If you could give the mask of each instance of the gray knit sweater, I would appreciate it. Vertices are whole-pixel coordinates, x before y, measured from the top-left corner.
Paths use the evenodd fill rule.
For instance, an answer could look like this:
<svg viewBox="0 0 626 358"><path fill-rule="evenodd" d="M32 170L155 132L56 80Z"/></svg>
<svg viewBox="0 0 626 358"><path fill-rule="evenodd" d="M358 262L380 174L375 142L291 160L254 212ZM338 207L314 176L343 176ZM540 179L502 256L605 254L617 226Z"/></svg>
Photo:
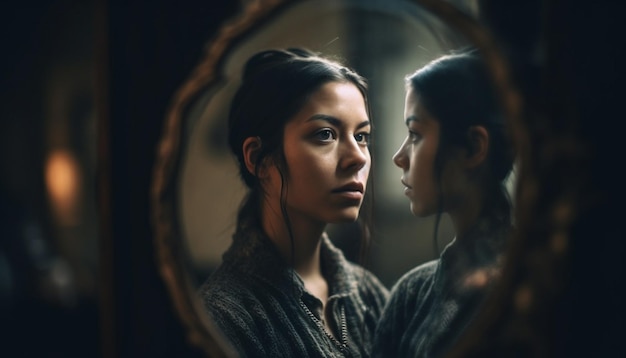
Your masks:
<svg viewBox="0 0 626 358"><path fill-rule="evenodd" d="M322 238L321 255L322 272L329 285L329 296L325 309L330 320L329 325L333 330L333 335L328 334L324 327L321 301L307 292L300 278L284 261L271 241L255 225L243 223L234 237L233 244L224 255L222 264L209 278L200 291L207 311L224 335L241 357L364 357L370 355L374 330L388 296L388 290L372 274L358 266L347 261L340 250L334 247L326 235Z"/></svg>
<svg viewBox="0 0 626 358"><path fill-rule="evenodd" d="M373 352L374 357L442 357L454 344L480 309L482 303L498 275L506 242L510 227L505 224L497 224L482 222L461 240L455 239L444 250L439 259L418 266L401 277L392 289L391 295L377 328Z"/></svg>

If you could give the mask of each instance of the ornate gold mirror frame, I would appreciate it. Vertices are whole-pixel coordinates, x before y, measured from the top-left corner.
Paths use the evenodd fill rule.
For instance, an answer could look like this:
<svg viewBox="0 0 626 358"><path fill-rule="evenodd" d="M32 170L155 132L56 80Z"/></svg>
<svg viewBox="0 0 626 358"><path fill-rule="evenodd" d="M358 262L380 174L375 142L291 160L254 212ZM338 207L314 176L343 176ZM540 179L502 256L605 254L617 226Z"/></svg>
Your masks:
<svg viewBox="0 0 626 358"><path fill-rule="evenodd" d="M262 24L271 19L289 6L304 0L257 0L246 1L242 13L222 27L207 48L205 55L184 84L175 94L166 118L156 158L151 191L152 217L155 233L155 244L162 277L181 320L187 330L189 342L199 347L211 357L229 356L229 348L222 343L218 332L208 318L195 295L195 289L187 261L186 248L180 237L180 228L176 216L176 176L181 164L182 146L185 125L184 119L191 103L201 91L220 81L221 77L220 69L229 50ZM525 155L522 144L527 142L527 134L521 119L521 96L512 82L507 62L487 29L476 20L450 3L442 0L412 0L419 6L429 11L454 30L463 35L482 52L491 70L495 84L509 122L520 163L519 171L523 174Z"/></svg>

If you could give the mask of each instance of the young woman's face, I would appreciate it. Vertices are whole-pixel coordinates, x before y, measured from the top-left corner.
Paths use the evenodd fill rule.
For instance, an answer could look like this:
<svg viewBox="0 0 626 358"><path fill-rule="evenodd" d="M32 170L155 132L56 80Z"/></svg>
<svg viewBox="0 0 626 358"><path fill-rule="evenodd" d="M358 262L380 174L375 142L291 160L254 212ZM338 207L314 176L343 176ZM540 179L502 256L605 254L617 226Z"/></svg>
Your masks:
<svg viewBox="0 0 626 358"><path fill-rule="evenodd" d="M439 133L440 129L439 122L432 117L425 109L420 100L413 90L409 89L406 94L405 107L405 121L409 134L393 157L394 163L404 171L401 180L404 187L404 193L410 200L412 213L420 218L437 212L437 187L434 164L439 142Z"/></svg>
<svg viewBox="0 0 626 358"><path fill-rule="evenodd" d="M322 223L331 223L353 221L357 219L365 191L369 173L371 160L368 145L370 130L370 123L363 96L355 85L348 83L331 82L324 85L309 97L303 107L286 125L284 131L284 151L288 173L287 180L286 206L291 219L298 217ZM275 197L280 197L281 179L276 167L270 167L270 187L265 190Z"/></svg>

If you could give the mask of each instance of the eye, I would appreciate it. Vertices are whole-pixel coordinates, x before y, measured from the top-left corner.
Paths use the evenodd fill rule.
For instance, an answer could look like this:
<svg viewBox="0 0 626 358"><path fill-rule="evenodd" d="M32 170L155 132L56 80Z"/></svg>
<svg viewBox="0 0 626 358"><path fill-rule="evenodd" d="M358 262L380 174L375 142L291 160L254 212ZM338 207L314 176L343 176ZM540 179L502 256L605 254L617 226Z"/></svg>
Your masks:
<svg viewBox="0 0 626 358"><path fill-rule="evenodd" d="M360 133L357 133L355 136L356 141L360 144L364 145L368 145L370 142L370 133L364 132Z"/></svg>
<svg viewBox="0 0 626 358"><path fill-rule="evenodd" d="M422 137L420 134L411 130L409 130L409 134L408 135L410 142L415 143L417 143Z"/></svg>
<svg viewBox="0 0 626 358"><path fill-rule="evenodd" d="M315 139L322 142L329 142L336 139L336 135L335 134L331 129L327 128L315 132L314 136L314 140Z"/></svg>

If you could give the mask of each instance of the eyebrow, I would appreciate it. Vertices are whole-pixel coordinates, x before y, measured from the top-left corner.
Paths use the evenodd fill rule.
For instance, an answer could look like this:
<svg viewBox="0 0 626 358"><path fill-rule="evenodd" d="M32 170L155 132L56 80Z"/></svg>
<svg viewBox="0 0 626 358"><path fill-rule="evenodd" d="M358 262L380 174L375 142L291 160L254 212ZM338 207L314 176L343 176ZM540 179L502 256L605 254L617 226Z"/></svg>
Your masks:
<svg viewBox="0 0 626 358"><path fill-rule="evenodd" d="M307 119L307 122L317 120L325 121L336 127L342 127L343 124L342 121L335 117L323 114L316 114ZM366 120L357 125L357 129L358 129L362 128L371 124L369 120Z"/></svg>
<svg viewBox="0 0 626 358"><path fill-rule="evenodd" d="M417 123L423 122L423 119L418 117L415 115L411 115L405 119L405 122L406 126L409 126L409 123L412 122L419 122Z"/></svg>

